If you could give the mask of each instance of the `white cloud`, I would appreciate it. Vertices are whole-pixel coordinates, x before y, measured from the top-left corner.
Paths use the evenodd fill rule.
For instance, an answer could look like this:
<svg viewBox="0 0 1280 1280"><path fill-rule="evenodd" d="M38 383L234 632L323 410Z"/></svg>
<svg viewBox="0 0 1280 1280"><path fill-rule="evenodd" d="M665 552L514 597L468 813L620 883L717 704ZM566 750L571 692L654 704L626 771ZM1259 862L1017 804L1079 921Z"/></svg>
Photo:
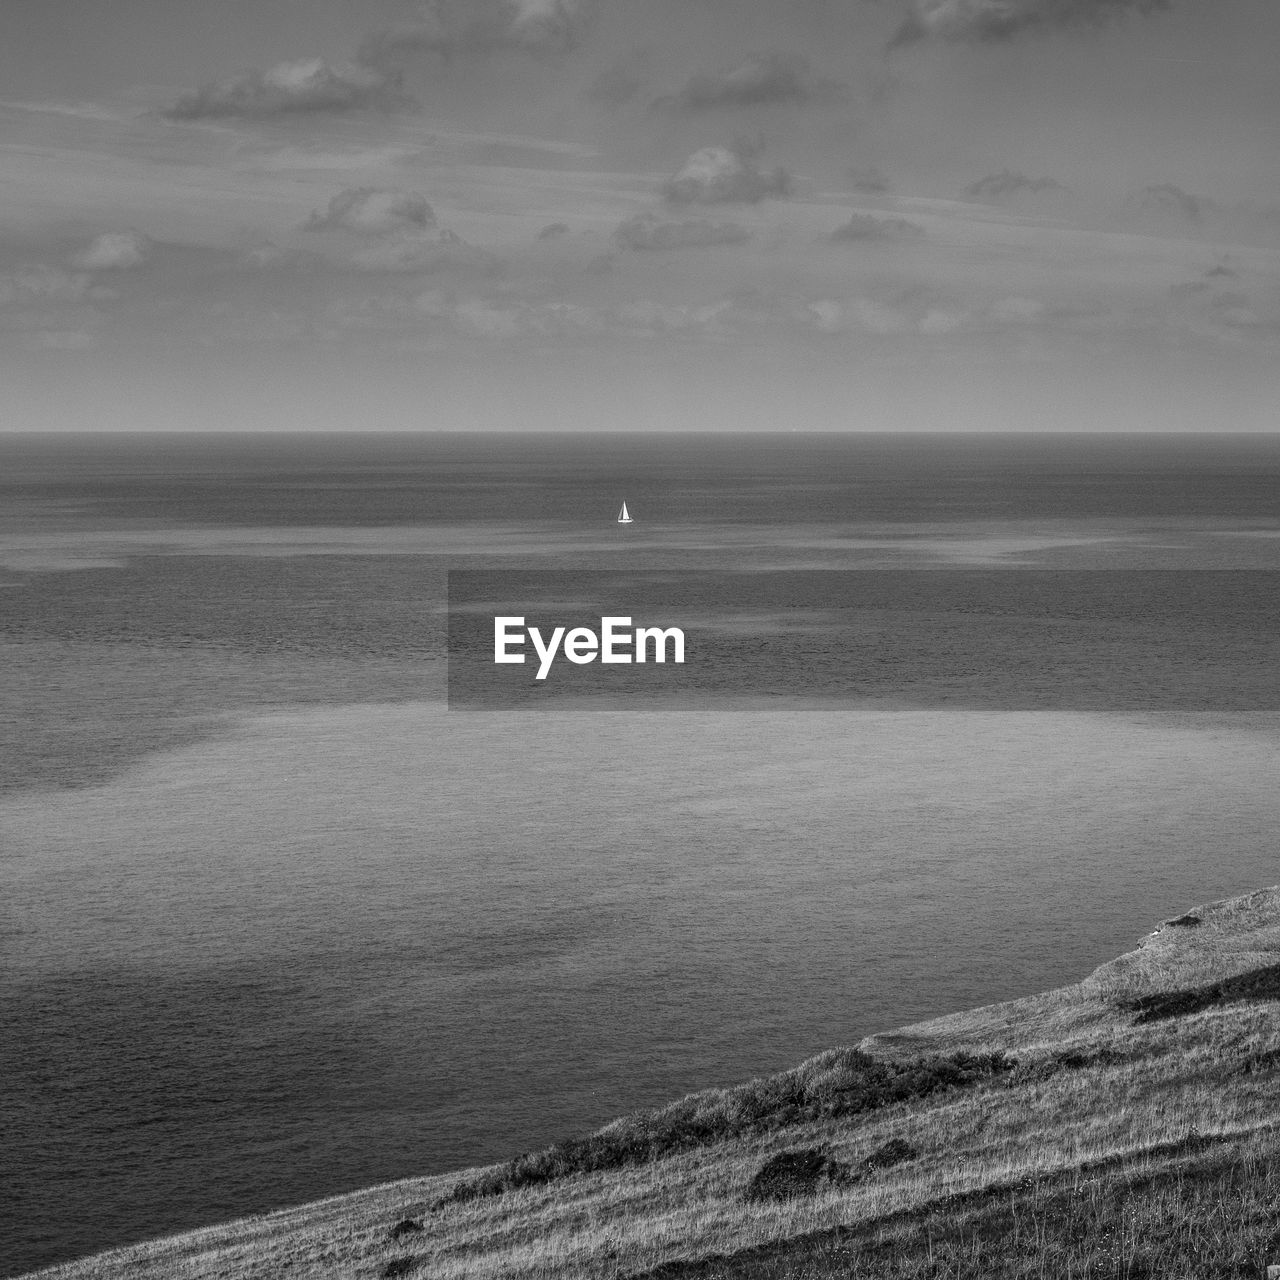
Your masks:
<svg viewBox="0 0 1280 1280"><path fill-rule="evenodd" d="M538 54L566 53L580 46L595 16L596 0L423 0L421 21L375 31L364 40L358 55L359 64L386 74L399 70L411 58L425 54L447 59L462 56L482 57L508 48Z"/></svg>
<svg viewBox="0 0 1280 1280"><path fill-rule="evenodd" d="M46 302L78 302L90 297L93 290L92 276L82 273L73 274L59 268L41 264L18 268L7 276L0 276L0 303L34 300Z"/></svg>
<svg viewBox="0 0 1280 1280"><path fill-rule="evenodd" d="M150 257L152 246L148 238L136 231L106 232L96 237L87 248L73 258L73 265L84 271L121 271L134 269L143 265Z"/></svg>
<svg viewBox="0 0 1280 1280"><path fill-rule="evenodd" d="M313 213L303 229L310 231L346 230L371 235L382 235L403 230L420 230L436 226L435 212L421 194L395 189L382 189L371 187L352 187L344 189L331 199L326 211Z"/></svg>
<svg viewBox="0 0 1280 1280"><path fill-rule="evenodd" d="M721 108L737 108L787 103L804 103L816 98L828 102L838 94L840 88L833 82L816 80L811 74L807 59L802 56L774 52L753 54L731 67L713 72L701 71L694 74L676 96L659 100L655 105L688 112L698 112Z"/></svg>
<svg viewBox="0 0 1280 1280"><path fill-rule="evenodd" d="M1007 40L1034 30L1098 25L1127 13L1144 14L1169 9L1171 0L914 0L908 16L891 43L896 47L926 39L985 42Z"/></svg>
<svg viewBox="0 0 1280 1280"><path fill-rule="evenodd" d="M790 190L790 178L781 167L765 174L758 169L751 154L721 146L710 146L693 153L677 173L664 184L663 193L672 203L713 203L730 202L755 203L768 196L785 196Z"/></svg>
<svg viewBox="0 0 1280 1280"><path fill-rule="evenodd" d="M846 315L845 308L838 301L830 299L820 299L806 304L806 315L812 319L812 323L822 332L831 333L839 332L844 328Z"/></svg>
<svg viewBox="0 0 1280 1280"><path fill-rule="evenodd" d="M237 117L258 118L317 112L340 112L372 108L389 109L409 105L409 100L400 90L398 77L360 63L335 68L320 58L280 62L264 72L256 70L206 85L180 98L167 114L175 120L193 120Z"/></svg>

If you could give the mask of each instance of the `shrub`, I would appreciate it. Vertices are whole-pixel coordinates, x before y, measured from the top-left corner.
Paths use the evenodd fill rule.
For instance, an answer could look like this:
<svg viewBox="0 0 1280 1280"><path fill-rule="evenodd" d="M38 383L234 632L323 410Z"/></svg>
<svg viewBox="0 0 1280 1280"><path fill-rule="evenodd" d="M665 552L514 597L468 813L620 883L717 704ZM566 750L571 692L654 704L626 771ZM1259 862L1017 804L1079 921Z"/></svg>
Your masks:
<svg viewBox="0 0 1280 1280"><path fill-rule="evenodd" d="M392 1280L412 1274L418 1267L418 1260L411 1258L399 1258L389 1261L383 1268L381 1274L384 1280Z"/></svg>
<svg viewBox="0 0 1280 1280"><path fill-rule="evenodd" d="M980 1055L965 1053L898 1061L875 1058L857 1049L838 1049L822 1055L792 1070L726 1090L692 1095L661 1110L628 1116L584 1138L565 1138L540 1151L522 1154L496 1169L459 1184L437 1204L460 1203L550 1181L573 1174L603 1171L655 1160L674 1153L749 1134L767 1132L800 1122L860 1114L899 1102L911 1101L1009 1072L1017 1063L1000 1052Z"/></svg>
<svg viewBox="0 0 1280 1280"><path fill-rule="evenodd" d="M817 1193L821 1184L836 1185L850 1181L850 1171L848 1166L832 1158L829 1153L817 1148L805 1148L781 1153L766 1161L753 1177L746 1190L746 1198L751 1201L778 1201Z"/></svg>
<svg viewBox="0 0 1280 1280"><path fill-rule="evenodd" d="M872 1151L862 1164L867 1171L872 1171L893 1166L916 1158L919 1154L918 1150L901 1138L892 1138Z"/></svg>

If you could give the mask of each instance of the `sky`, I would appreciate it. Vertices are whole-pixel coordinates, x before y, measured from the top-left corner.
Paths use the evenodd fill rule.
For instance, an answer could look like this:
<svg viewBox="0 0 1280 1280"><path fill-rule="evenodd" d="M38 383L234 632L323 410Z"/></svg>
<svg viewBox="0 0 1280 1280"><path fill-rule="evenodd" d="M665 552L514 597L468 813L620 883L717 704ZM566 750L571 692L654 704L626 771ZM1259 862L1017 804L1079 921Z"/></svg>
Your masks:
<svg viewBox="0 0 1280 1280"><path fill-rule="evenodd" d="M0 22L0 430L724 429L881 430L1275 430L1280 361L1280 86L1280 7L1270 0L110 0L5 0Z"/></svg>

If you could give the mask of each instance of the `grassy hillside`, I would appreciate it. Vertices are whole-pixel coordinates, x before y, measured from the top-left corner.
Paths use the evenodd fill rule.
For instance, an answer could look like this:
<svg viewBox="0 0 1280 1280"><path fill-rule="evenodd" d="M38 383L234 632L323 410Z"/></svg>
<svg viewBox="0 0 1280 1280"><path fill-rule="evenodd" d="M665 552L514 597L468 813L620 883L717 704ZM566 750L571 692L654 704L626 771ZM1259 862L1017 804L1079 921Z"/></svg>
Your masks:
<svg viewBox="0 0 1280 1280"><path fill-rule="evenodd" d="M1131 951L1069 988L918 1024L820 1055L790 1071L725 1090L709 1090L493 1167L401 1183L127 1249L38 1273L49 1280L278 1277L619 1277L673 1280L677 1277L1260 1277L1280 1256L1280 895L1279 887L1194 910L1162 925Z"/></svg>

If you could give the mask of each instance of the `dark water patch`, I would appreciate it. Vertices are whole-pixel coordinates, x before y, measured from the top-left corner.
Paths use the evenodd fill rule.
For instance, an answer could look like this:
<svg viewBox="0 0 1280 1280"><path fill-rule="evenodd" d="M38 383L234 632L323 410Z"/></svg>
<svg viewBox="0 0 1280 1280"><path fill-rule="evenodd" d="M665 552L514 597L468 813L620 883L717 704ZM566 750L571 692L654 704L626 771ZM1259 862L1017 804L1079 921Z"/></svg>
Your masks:
<svg viewBox="0 0 1280 1280"><path fill-rule="evenodd" d="M431 940L447 926L413 911L409 924L361 906L368 937L357 941L334 924L329 950L305 945L282 918L276 950L255 959L181 967L99 965L20 979L14 966L0 978L0 1275L8 1275L119 1245L402 1178L485 1162L588 1113L598 1124L620 1107L601 1093L599 1035L628 1060L641 1059L654 1030L629 1002L608 994L568 1009L534 970L491 992L493 969L459 972L460 961ZM609 923L565 919L559 955L569 957ZM655 1063L640 1088L662 1097L682 1086ZM198 923L216 932L218 915Z"/></svg>
<svg viewBox="0 0 1280 1280"><path fill-rule="evenodd" d="M30 1268L159 1232L176 1223L194 1226L214 1223L242 1213L247 1189L261 1182L254 1161L276 1169L272 1191L281 1204L300 1198L331 1160L354 1161L370 1174L386 1165L347 1147L325 1122L334 1111L363 1105L354 1087L343 1090L334 1083L359 1071L363 1055L352 1027L334 1022L301 975L279 972L165 978L154 973L120 971L70 975L32 985L0 987L0 1076L4 1081L5 1117L0 1166L1 1254L9 1268Z"/></svg>
<svg viewBox="0 0 1280 1280"><path fill-rule="evenodd" d="M175 647L139 642L48 642L0 643L0 701L9 711L0 721L0 793L26 788L77 788L102 784L149 755L211 740L231 730L235 714L285 706L317 706L350 703L423 701L441 697L443 683L438 664L430 660L322 657Z"/></svg>
<svg viewBox="0 0 1280 1280"><path fill-rule="evenodd" d="M0 642L38 642L134 644L181 649L205 649L266 656L357 659L438 657L444 648L444 575L435 560L413 556L318 556L143 555L120 567L27 574L19 587L5 594L0 617Z"/></svg>

